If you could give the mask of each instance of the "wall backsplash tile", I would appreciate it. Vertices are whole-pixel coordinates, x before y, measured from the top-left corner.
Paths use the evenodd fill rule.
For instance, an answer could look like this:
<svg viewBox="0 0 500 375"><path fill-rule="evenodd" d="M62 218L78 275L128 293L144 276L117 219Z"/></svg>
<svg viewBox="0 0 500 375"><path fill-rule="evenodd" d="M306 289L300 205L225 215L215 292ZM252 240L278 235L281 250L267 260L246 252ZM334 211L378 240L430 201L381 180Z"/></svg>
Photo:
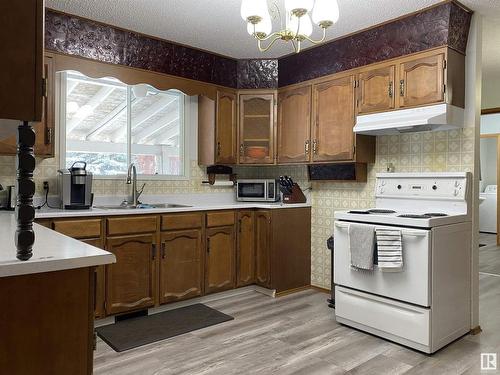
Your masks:
<svg viewBox="0 0 500 375"><path fill-rule="evenodd" d="M467 128L458 130L406 134L391 136L377 136L377 154L375 163L368 166L368 183L322 182L309 182L306 166L234 167L235 173L244 178L272 178L282 175L290 175L305 189L311 186L312 214L312 270L311 283L319 287L330 288L330 253L326 246L326 241L333 232L333 215L336 210L367 208L374 205L374 189L376 172L385 172L387 163L393 163L396 172L466 171L472 171L474 162L474 129ZM207 177L204 169L199 167L196 161L191 161L190 179L182 181L162 181L156 180L146 181L145 194L166 194L187 193L230 192L233 188L223 187L214 188L201 184ZM37 194L42 194L43 181L48 180L51 187L51 193L56 193L56 177L58 166L58 158L38 159L34 177L36 182ZM105 195L126 196L127 190L124 179L115 179L111 180L94 180L94 191L95 195ZM5 186L15 183L15 157L3 155L0 159L0 183Z"/></svg>

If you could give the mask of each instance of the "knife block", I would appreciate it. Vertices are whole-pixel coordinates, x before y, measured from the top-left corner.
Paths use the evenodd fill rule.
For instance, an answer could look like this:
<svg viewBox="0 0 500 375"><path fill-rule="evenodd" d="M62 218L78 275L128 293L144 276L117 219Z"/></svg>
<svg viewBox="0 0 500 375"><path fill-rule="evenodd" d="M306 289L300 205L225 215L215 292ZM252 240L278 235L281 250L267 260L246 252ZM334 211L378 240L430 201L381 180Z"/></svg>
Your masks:
<svg viewBox="0 0 500 375"><path fill-rule="evenodd" d="M297 183L294 183L292 190L290 194L287 194L283 193L283 203L287 204L300 203L306 203L307 200L303 192Z"/></svg>

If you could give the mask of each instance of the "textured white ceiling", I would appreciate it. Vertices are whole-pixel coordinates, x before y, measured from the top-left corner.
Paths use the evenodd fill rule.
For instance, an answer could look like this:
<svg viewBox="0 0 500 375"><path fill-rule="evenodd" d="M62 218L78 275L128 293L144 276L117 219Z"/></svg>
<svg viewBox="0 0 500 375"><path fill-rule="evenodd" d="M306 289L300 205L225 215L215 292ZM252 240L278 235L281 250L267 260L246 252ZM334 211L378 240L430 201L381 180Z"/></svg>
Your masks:
<svg viewBox="0 0 500 375"><path fill-rule="evenodd" d="M47 7L59 10L169 40L236 58L278 57L291 53L290 46L280 43L275 45L269 53L263 54L258 51L254 40L246 33L246 25L240 17L240 8L241 0L46 0ZM328 38L333 39L421 9L439 2L438 0L339 0L340 16L339 22L329 30ZM486 72L500 71L500 0L462 0L465 5L485 16L483 33L484 45L483 65ZM318 38L321 34L317 29L313 37ZM283 8L284 0L277 0L278 4ZM274 30L279 27L276 20Z"/></svg>

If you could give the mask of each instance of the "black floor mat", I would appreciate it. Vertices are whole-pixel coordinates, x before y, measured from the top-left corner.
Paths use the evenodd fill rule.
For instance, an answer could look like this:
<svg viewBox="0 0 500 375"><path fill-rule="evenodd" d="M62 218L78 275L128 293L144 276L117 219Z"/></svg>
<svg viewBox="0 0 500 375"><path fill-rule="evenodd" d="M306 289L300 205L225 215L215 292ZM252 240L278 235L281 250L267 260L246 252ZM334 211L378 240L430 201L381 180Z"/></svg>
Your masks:
<svg viewBox="0 0 500 375"><path fill-rule="evenodd" d="M121 321L114 324L96 328L97 335L116 351L120 352L165 339L224 322L235 319L234 318L202 304L197 304L164 312L141 317L133 318Z"/></svg>

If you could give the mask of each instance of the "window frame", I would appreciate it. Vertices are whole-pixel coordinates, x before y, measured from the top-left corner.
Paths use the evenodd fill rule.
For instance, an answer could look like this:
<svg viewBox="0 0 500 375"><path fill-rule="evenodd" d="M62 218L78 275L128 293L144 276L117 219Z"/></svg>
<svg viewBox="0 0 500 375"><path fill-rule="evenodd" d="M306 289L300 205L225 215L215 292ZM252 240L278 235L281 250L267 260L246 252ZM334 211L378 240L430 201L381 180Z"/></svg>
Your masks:
<svg viewBox="0 0 500 375"><path fill-rule="evenodd" d="M190 179L190 138L191 134L190 129L192 125L191 102L191 97L179 91L183 95L182 112L182 125L180 131L183 142L180 143L180 154L183 159L183 175L173 175L157 174L153 175L143 174L137 174L138 180L181 181L185 181ZM57 72L56 83L57 81L56 99L57 117L56 121L58 125L59 166L60 170L66 168L66 107L67 77L68 73L75 72L81 74L80 72L71 70L72 71L65 71ZM130 164L132 155L131 128L131 93L133 85L123 83L127 88L127 168ZM110 175L100 175L94 174L93 178L97 180L113 180L126 179L126 173L122 174ZM94 79L100 79L98 78L88 77ZM156 90L161 91L157 89L150 85Z"/></svg>

